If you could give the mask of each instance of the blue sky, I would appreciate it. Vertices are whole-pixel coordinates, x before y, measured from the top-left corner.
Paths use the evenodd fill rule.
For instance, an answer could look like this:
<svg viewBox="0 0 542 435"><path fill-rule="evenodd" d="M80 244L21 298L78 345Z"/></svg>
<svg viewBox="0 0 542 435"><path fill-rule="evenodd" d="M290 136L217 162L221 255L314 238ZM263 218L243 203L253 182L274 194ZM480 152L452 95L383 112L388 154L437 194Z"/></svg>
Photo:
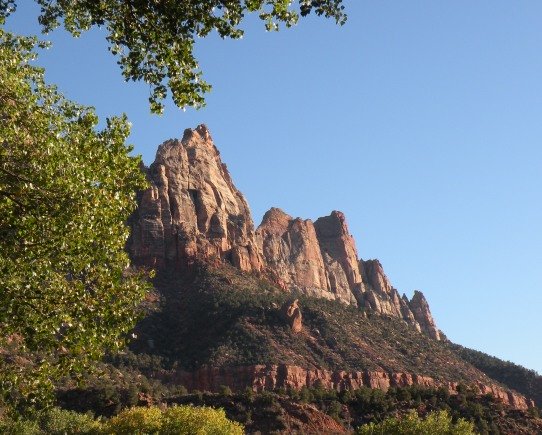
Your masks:
<svg viewBox="0 0 542 435"><path fill-rule="evenodd" d="M47 36L54 46L42 54L39 63L46 67L48 80L57 84L69 98L96 108L101 117L126 112L133 125L131 141L149 164L159 143L201 123L207 123L237 185L250 204L257 225L266 209L276 205L292 215L315 219L336 209L345 212L361 258L379 258L394 285L409 296L418 288L425 293L437 323L451 340L542 372L539 317L542 306L542 146L542 3L538 1L372 1L344 0L350 18L344 28L319 18L303 19L296 28L268 34L257 20L247 20L244 40L226 42L214 36L198 41L196 51L207 80L214 85L204 110L182 112L169 103L162 118L148 113L148 86L123 82L114 58L107 52L103 32L93 31L76 40L59 30ZM37 33L37 8L28 0L20 0L19 9L7 25L18 33Z"/></svg>

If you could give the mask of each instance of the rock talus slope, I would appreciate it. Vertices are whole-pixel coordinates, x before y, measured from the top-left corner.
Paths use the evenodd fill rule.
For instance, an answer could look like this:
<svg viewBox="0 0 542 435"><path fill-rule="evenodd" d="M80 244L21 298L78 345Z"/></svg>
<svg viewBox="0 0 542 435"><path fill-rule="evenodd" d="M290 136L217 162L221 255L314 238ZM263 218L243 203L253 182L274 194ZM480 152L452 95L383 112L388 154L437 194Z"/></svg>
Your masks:
<svg viewBox="0 0 542 435"><path fill-rule="evenodd" d="M214 263L228 262L243 271L263 273L286 290L295 290L308 295L337 300L374 312L399 318L435 339L440 339L440 334L432 318L427 302L420 292L416 292L411 301L393 289L378 260L359 260L355 241L349 232L344 214L336 211L315 221L294 218L277 208L271 208L265 215L260 226L255 230L250 211L245 198L234 185L206 126L201 125L194 129L187 129L181 140L168 140L159 146L154 163L146 171L151 187L139 194L139 205L130 222L132 229L128 249L135 264L156 268L188 268L197 260Z"/></svg>

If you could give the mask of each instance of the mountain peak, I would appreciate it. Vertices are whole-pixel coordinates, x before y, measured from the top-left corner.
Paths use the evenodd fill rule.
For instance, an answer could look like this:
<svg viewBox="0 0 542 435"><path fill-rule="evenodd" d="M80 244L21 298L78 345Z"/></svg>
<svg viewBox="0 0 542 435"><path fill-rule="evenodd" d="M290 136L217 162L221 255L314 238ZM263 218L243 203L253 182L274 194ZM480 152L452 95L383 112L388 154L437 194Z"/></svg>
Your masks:
<svg viewBox="0 0 542 435"><path fill-rule="evenodd" d="M194 129L189 128L185 129L183 135L182 142L187 142L194 138L194 136L198 136L198 138L204 141L212 142L212 138L210 132L208 128L205 124L200 124Z"/></svg>
<svg viewBox="0 0 542 435"><path fill-rule="evenodd" d="M132 231L128 247L134 263L162 269L185 270L197 261L213 264L229 263L243 271L263 274L283 288L321 298L332 299L378 313L396 317L436 339L440 338L424 296L416 292L411 301L400 297L397 291L391 284L378 260L359 260L355 240L349 232L345 214L336 210L314 221L294 218L277 207L266 212L258 229L254 230L253 220L246 200L234 184L207 127L202 124L194 129L185 129L182 140L170 139L159 146L155 162L146 170L152 187L139 194L139 206L131 220Z"/></svg>

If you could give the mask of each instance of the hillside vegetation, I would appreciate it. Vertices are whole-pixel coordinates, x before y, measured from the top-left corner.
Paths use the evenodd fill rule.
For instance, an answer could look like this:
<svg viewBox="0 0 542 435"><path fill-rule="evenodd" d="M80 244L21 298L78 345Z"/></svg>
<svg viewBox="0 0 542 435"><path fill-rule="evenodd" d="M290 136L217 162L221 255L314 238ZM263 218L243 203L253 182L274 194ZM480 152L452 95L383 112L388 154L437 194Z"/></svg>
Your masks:
<svg viewBox="0 0 542 435"><path fill-rule="evenodd" d="M471 349L455 344L450 344L451 349L466 361L485 373L486 375L534 400L539 408L542 406L542 376L535 371L526 368L511 362L502 360L479 351Z"/></svg>
<svg viewBox="0 0 542 435"><path fill-rule="evenodd" d="M193 370L204 365L216 366L284 363L301 367L345 370L377 370L415 373L443 380L470 382L476 380L489 381L483 373L459 357L447 344L433 340L417 332L400 320L367 313L338 302L287 293L249 274L243 274L232 268L214 269L203 266L193 279L176 279L173 275L157 277L155 286L158 291L155 302L137 331L138 340L132 344L135 351L159 355L170 368L173 364L185 370ZM297 334L292 332L280 313L280 306L294 296L298 298L303 317L303 331Z"/></svg>

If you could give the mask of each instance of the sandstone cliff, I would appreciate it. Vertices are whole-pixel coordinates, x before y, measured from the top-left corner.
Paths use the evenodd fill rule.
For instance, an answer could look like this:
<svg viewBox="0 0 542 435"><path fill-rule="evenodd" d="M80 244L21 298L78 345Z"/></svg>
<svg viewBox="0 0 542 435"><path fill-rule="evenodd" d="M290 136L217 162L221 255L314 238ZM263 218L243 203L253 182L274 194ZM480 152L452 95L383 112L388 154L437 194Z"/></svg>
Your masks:
<svg viewBox="0 0 542 435"><path fill-rule="evenodd" d="M319 219L314 223L310 220L294 219L279 209L273 208L265 214L262 222L257 231L258 240L262 248L263 256L271 275L275 277L283 287L297 290L309 295L331 299L338 299L347 304L357 304L353 291L361 285L361 279L357 265L357 255L354 242L348 232L342 213L334 212L328 217Z"/></svg>
<svg viewBox="0 0 542 435"><path fill-rule="evenodd" d="M451 394L456 394L459 383L439 381L427 376L413 374L381 371L333 371L321 369L305 369L300 367L283 364L276 365L260 365L229 367L203 367L193 372L180 371L156 376L166 377L168 381L183 385L190 390L217 391L223 386L227 386L236 391L243 391L247 386L256 391L272 391L279 388L299 390L303 387L315 387L319 386L325 389L346 390L354 390L364 387L379 389L386 391L391 387L402 387L416 385L431 388L445 387ZM534 406L534 402L519 394L494 384L487 384L477 381L473 385L477 387L481 395L490 394L503 403L517 409L526 410Z"/></svg>
<svg viewBox="0 0 542 435"><path fill-rule="evenodd" d="M134 263L160 268L169 266L183 268L196 259L211 261L227 261L244 271L258 271L263 268L258 248L255 242L253 224L248 206L243 196L234 186L226 166L221 162L220 155L204 125L200 125L194 130L187 129L181 141L169 140L159 146L155 162L146 170L151 187L140 194L138 209L131 221L132 233L128 248Z"/></svg>
<svg viewBox="0 0 542 435"><path fill-rule="evenodd" d="M206 127L200 124L195 130L188 129L181 140L168 140L159 146L155 161L146 171L151 186L138 196L139 207L130 220L132 230L128 248L134 263L160 269L167 268L188 269L194 261L201 260L214 264L228 262L243 271L262 273L286 290L294 290L305 294L339 301L361 307L365 310L402 319L416 329L438 340L440 336L423 295L417 291L410 301L393 289L378 260L359 260L355 242L350 233L343 213L336 211L315 221L293 218L278 208L272 208L266 213L260 226L255 230L247 202L235 186Z"/></svg>
<svg viewBox="0 0 542 435"><path fill-rule="evenodd" d="M392 286L384 272L382 266L378 260L360 260L359 265L367 291L363 295L363 301L361 305L366 308L382 314L401 318L418 330L425 333L434 339L441 340L441 334L436 325L433 319L427 302L423 294L419 291L415 291L411 301L404 295L400 297L398 291Z"/></svg>

